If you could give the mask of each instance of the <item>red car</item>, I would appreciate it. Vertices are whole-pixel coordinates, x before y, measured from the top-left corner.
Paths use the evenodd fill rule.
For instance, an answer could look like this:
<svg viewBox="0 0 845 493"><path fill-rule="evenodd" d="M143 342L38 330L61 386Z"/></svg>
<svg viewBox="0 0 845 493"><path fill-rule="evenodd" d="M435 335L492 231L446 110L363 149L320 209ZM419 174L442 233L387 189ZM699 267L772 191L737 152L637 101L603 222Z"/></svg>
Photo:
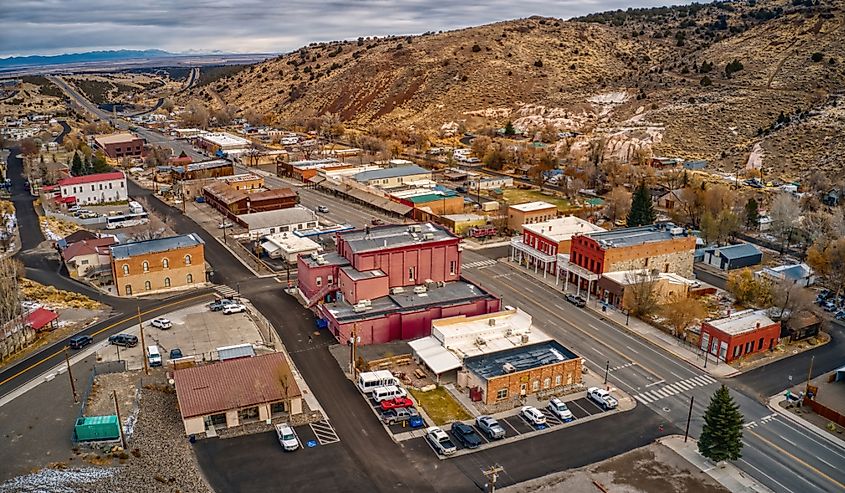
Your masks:
<svg viewBox="0 0 845 493"><path fill-rule="evenodd" d="M411 407L415 404L409 398L405 397L399 397L391 399L382 401L380 404L383 411L396 408L404 408Z"/></svg>

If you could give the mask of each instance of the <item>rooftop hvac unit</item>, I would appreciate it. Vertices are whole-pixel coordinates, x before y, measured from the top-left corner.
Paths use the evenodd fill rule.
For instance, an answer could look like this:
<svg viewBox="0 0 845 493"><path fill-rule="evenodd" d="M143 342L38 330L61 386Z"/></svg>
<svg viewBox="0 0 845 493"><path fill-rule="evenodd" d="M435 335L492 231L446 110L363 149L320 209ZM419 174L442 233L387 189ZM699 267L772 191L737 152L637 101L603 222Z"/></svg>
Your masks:
<svg viewBox="0 0 845 493"><path fill-rule="evenodd" d="M353 305L353 312L358 313L368 310L372 307L369 303L363 303L363 301L369 301L367 300L362 300L362 301Z"/></svg>
<svg viewBox="0 0 845 493"><path fill-rule="evenodd" d="M325 259L323 255L318 255L316 258L316 263L319 265L324 265L328 264L328 261Z"/></svg>
<svg viewBox="0 0 845 493"><path fill-rule="evenodd" d="M310 255L311 259L315 261L318 259L319 255L317 252L312 252Z"/></svg>
<svg viewBox="0 0 845 493"><path fill-rule="evenodd" d="M477 338L476 336L475 344L479 346L486 345L486 341L483 337L479 336Z"/></svg>
<svg viewBox="0 0 845 493"><path fill-rule="evenodd" d="M488 320L488 325L491 326L495 326L496 324L496 320L493 318L492 318Z"/></svg>
<svg viewBox="0 0 845 493"><path fill-rule="evenodd" d="M371 300L367 299L361 299L363 300L359 300L359 304L363 305L364 306L371 307L372 305Z"/></svg>
<svg viewBox="0 0 845 493"><path fill-rule="evenodd" d="M419 233L423 230L422 229L420 225L411 225L410 227L409 225L408 231L412 233Z"/></svg>
<svg viewBox="0 0 845 493"><path fill-rule="evenodd" d="M522 334L520 339L522 344L527 344L529 339L529 335L527 334Z"/></svg>
<svg viewBox="0 0 845 493"><path fill-rule="evenodd" d="M401 294L405 292L404 287L400 287L395 287L391 289L391 293L395 295L397 294Z"/></svg>
<svg viewBox="0 0 845 493"><path fill-rule="evenodd" d="M422 294L427 292L427 290L426 286L422 285L420 285L414 287L413 292L417 294Z"/></svg>
<svg viewBox="0 0 845 493"><path fill-rule="evenodd" d="M434 238L434 234L432 233L426 233L424 234L423 235L423 240L433 240Z"/></svg>
<svg viewBox="0 0 845 493"><path fill-rule="evenodd" d="M517 370L516 369L511 363L504 363L502 367L505 374L506 373L511 373Z"/></svg>
<svg viewBox="0 0 845 493"><path fill-rule="evenodd" d="M683 228L679 227L675 227L670 230L671 234L675 236L683 234L684 230Z"/></svg>

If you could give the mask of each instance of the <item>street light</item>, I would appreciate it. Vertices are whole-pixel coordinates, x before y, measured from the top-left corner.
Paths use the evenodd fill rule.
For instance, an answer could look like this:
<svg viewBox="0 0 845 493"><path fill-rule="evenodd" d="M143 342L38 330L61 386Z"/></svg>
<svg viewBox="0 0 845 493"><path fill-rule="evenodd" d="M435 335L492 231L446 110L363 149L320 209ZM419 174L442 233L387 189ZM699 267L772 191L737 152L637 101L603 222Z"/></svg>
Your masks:
<svg viewBox="0 0 845 493"><path fill-rule="evenodd" d="M608 380L609 366L609 359L606 364L606 370L604 380L604 384L606 385Z"/></svg>

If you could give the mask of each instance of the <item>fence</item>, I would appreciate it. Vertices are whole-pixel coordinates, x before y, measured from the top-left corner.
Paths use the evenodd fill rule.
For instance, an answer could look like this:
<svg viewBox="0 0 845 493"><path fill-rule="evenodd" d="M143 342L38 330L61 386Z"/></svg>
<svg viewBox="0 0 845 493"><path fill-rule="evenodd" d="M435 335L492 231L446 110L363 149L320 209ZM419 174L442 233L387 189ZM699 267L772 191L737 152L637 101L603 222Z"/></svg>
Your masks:
<svg viewBox="0 0 845 493"><path fill-rule="evenodd" d="M820 403L805 396L803 403L803 405L808 406L813 410L813 412L841 426L845 426L845 415L840 413L821 404Z"/></svg>
<svg viewBox="0 0 845 493"><path fill-rule="evenodd" d="M100 229L105 229L107 220L105 216L99 216L95 218L85 219L80 218L70 215L54 212L44 208L44 212L46 216L58 219L60 220L72 222L85 227Z"/></svg>
<svg viewBox="0 0 845 493"><path fill-rule="evenodd" d="M84 416L90 394L93 388L94 382L97 375L124 372L126 371L126 363L124 359L117 361L112 361L95 363L87 381L86 386L81 396L81 403L79 411L74 422ZM71 441L75 444L77 443L75 432L72 431Z"/></svg>

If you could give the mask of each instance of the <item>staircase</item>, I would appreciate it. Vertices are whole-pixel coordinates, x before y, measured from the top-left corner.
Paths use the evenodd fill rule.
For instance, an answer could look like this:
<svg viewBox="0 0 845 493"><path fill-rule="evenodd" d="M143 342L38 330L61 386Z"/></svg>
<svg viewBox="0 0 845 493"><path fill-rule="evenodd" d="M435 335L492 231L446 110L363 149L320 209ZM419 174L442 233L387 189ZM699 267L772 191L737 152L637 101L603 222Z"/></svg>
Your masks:
<svg viewBox="0 0 845 493"><path fill-rule="evenodd" d="M311 308L327 295L338 290L338 286L333 283L331 284L327 284L321 288L318 292L309 299L306 305L307 308Z"/></svg>

